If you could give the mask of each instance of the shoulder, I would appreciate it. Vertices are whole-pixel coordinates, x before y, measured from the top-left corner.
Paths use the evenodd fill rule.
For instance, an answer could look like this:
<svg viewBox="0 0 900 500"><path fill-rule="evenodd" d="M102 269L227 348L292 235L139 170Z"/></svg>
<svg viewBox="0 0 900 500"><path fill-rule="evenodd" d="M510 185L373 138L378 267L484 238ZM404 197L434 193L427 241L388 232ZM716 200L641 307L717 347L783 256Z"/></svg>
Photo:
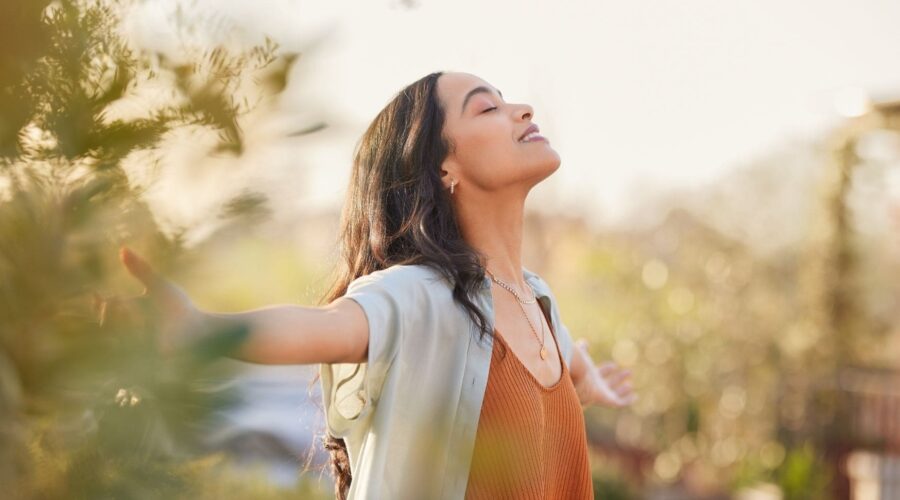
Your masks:
<svg viewBox="0 0 900 500"><path fill-rule="evenodd" d="M548 283L538 274L528 269L523 267L523 273L527 282L537 291L539 296L544 294L552 296L552 291Z"/></svg>
<svg viewBox="0 0 900 500"><path fill-rule="evenodd" d="M525 268L523 268L526 281L532 286L537 297L547 297L549 300L549 304L551 309L555 315L559 307L556 297L549 283L536 273Z"/></svg>
<svg viewBox="0 0 900 500"><path fill-rule="evenodd" d="M440 289L434 285L446 282L441 274L435 269L430 266L419 264L397 264L356 278L348 285L348 292L361 286L376 283L385 288L400 291L422 291Z"/></svg>

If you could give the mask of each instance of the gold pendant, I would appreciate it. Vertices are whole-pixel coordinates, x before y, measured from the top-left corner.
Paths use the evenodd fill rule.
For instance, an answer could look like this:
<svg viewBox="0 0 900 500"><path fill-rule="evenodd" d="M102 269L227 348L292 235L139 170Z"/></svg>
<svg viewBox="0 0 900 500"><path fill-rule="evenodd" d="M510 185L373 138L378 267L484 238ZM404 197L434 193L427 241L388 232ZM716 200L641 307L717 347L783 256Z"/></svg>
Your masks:
<svg viewBox="0 0 900 500"><path fill-rule="evenodd" d="M546 348L544 347L542 347L540 351L540 355L542 359L546 359L547 353Z"/></svg>

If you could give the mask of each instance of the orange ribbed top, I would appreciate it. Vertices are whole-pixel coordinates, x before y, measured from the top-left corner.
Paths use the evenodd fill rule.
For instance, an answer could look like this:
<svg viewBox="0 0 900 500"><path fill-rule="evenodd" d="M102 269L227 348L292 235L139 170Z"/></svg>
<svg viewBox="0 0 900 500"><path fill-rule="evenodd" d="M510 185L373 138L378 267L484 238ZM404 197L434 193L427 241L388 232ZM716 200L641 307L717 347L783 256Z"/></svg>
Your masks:
<svg viewBox="0 0 900 500"><path fill-rule="evenodd" d="M550 387L545 386L529 371L495 329L495 334L487 386L479 421L466 495L467 500L492 499L593 499L593 488L587 449L586 433L582 407L578 398L566 364L560 355L562 370L560 379ZM555 333L551 333L559 351Z"/></svg>

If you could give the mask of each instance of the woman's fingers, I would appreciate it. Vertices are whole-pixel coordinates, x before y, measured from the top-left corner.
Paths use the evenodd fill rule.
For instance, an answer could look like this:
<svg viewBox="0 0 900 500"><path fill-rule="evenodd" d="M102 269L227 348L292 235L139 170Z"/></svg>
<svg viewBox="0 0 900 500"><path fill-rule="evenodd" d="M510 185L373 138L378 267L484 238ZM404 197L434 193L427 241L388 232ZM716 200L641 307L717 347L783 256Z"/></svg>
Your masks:
<svg viewBox="0 0 900 500"><path fill-rule="evenodd" d="M613 373L618 369L616 363L610 361L604 363L597 367L599 373L603 378L607 378L607 376Z"/></svg>
<svg viewBox="0 0 900 500"><path fill-rule="evenodd" d="M615 362L607 362L597 367L597 370L599 374L610 386L614 388L622 384L631 374L630 370L620 367Z"/></svg>
<svg viewBox="0 0 900 500"><path fill-rule="evenodd" d="M620 400L620 405L622 406L626 406L634 403L638 399L636 394L632 393L631 393L627 395L623 395Z"/></svg>
<svg viewBox="0 0 900 500"><path fill-rule="evenodd" d="M120 259L131 274L143 283L148 290L153 290L159 281L158 276L155 271L151 268L149 264L125 246L120 248Z"/></svg>
<svg viewBox="0 0 900 500"><path fill-rule="evenodd" d="M113 296L105 298L101 297L98 293L92 291L93 297L94 309L98 319L100 328L105 328L115 324L132 324L136 321L140 321L143 317L142 307L144 307L143 301L146 296L126 297Z"/></svg>
<svg viewBox="0 0 900 500"><path fill-rule="evenodd" d="M616 368L608 373L605 377L607 379L610 386L615 388L621 385L630 377L631 373L629 370L622 368Z"/></svg>
<svg viewBox="0 0 900 500"><path fill-rule="evenodd" d="M598 398L602 401L610 405L617 407L627 406L635 402L638 398L634 392L630 379L631 371L625 368L621 367L616 363L612 361L608 361L596 367L596 372L600 377ZM581 338L575 342L577 346L587 352L589 349L589 341L585 338Z"/></svg>
<svg viewBox="0 0 900 500"><path fill-rule="evenodd" d="M610 388L615 394L615 403L620 406L628 405L637 400L637 396L633 391L633 387L630 379L631 371L624 368L619 367L613 363L606 363L596 368L598 372Z"/></svg>

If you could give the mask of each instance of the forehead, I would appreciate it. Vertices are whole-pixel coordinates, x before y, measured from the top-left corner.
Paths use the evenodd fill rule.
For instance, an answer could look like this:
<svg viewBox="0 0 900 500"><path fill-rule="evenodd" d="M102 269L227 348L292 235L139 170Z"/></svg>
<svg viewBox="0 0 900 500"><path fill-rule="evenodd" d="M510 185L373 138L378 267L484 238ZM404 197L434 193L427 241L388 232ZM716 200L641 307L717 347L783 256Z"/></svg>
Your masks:
<svg viewBox="0 0 900 500"><path fill-rule="evenodd" d="M463 100L466 93L473 88L480 86L485 86L491 89L495 89L490 83L475 75L469 73L459 72L449 72L441 75L438 80L437 87L438 94L445 105L454 108L458 108Z"/></svg>

